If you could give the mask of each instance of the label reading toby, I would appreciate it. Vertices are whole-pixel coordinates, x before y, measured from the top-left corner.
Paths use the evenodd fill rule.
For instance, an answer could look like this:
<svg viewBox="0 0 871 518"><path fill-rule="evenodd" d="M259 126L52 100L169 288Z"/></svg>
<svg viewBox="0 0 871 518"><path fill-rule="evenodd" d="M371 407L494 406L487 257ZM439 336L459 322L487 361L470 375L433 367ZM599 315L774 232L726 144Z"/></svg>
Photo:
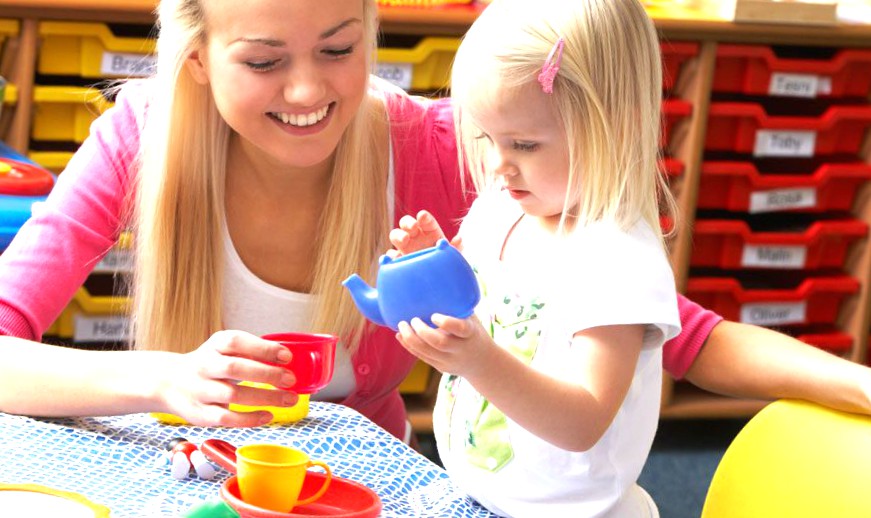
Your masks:
<svg viewBox="0 0 871 518"><path fill-rule="evenodd" d="M815 152L815 145L817 133L813 131L764 130L758 130L756 135L753 155L757 157L813 157Z"/></svg>
<svg viewBox="0 0 871 518"><path fill-rule="evenodd" d="M412 83L413 65L410 63L378 63L376 69L376 75L381 78L384 79L405 90L410 90Z"/></svg>
<svg viewBox="0 0 871 518"><path fill-rule="evenodd" d="M801 246L767 246L745 245L743 249L741 265L745 267L765 267L783 269L799 269L804 267L806 263L807 251L807 247Z"/></svg>
<svg viewBox="0 0 871 518"><path fill-rule="evenodd" d="M814 188L793 188L789 189L780 189L750 192L749 213L771 212L794 209L809 208L814 208L817 204L817 190Z"/></svg>
<svg viewBox="0 0 871 518"><path fill-rule="evenodd" d="M740 321L744 323L758 325L769 325L792 324L804 323L806 320L806 302L798 302L796 303L763 303L745 304L741 306L740 317Z"/></svg>
<svg viewBox="0 0 871 518"><path fill-rule="evenodd" d="M140 77L152 76L156 68L156 57L152 55L142 54L104 52L102 56L101 65L101 74L109 76Z"/></svg>

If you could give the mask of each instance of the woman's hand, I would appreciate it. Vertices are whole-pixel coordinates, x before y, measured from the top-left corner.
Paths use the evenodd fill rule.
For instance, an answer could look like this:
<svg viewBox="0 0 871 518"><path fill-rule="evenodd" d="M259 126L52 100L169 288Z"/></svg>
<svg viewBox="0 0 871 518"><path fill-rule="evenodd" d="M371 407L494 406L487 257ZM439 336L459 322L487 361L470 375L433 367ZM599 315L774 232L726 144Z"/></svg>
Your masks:
<svg viewBox="0 0 871 518"><path fill-rule="evenodd" d="M290 351L279 344L242 331L221 331L214 334L196 350L189 353L172 356L171 365L167 366L158 393L166 412L177 415L193 425L207 426L248 427L266 424L273 418L268 411L238 412L229 410L230 403L252 406L268 406L287 407L296 404L298 397L296 393L285 390L271 390L237 385L239 381L267 383L281 389L291 387L296 380L292 372L280 366L263 363L287 364L291 357Z"/></svg>
<svg viewBox="0 0 871 518"><path fill-rule="evenodd" d="M441 372L458 375L473 381L480 367L486 365L486 356L498 347L476 317L461 319L435 313L431 318L436 328L430 327L419 318L415 318L408 322L399 322L397 339L409 352Z"/></svg>

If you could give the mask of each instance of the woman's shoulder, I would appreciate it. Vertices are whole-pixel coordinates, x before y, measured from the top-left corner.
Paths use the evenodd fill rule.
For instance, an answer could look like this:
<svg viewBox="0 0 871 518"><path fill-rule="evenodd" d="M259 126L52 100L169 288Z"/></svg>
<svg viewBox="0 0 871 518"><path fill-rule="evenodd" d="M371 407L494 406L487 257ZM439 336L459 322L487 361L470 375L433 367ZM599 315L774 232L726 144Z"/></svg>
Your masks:
<svg viewBox="0 0 871 518"><path fill-rule="evenodd" d="M412 125L426 123L447 122L453 124L451 102L449 98L430 98L417 95L412 95L393 84L373 75L370 81L370 95L381 100L384 104L392 125Z"/></svg>

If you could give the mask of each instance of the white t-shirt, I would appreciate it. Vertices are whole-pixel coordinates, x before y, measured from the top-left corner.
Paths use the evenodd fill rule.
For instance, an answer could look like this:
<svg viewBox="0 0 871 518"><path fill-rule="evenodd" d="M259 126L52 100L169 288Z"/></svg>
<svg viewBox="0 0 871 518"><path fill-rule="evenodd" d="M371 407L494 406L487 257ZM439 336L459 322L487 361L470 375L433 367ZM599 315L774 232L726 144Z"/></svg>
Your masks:
<svg viewBox="0 0 871 518"><path fill-rule="evenodd" d="M611 426L595 446L587 452L571 452L555 447L513 422L482 398L466 380L446 374L441 379L433 420L439 455L451 477L473 497L496 513L511 516L645 517L650 512L633 497L633 487L648 455L658 422L661 387L661 345L679 333L680 327L672 269L658 239L646 224L639 223L627 233L610 223L599 223L578 231L559 252L542 250L541 267L533 271L512 271L498 259L509 230L522 214L517 204L504 193L481 194L461 226L464 254L478 273L483 298L475 313L489 327L497 342L536 369L560 379L574 380L582 369L580 352L571 347L572 336L578 331L601 325L646 324L647 328L631 387Z"/></svg>
<svg viewBox="0 0 871 518"><path fill-rule="evenodd" d="M246 267L234 247L231 237L225 227L224 238L225 262L223 292L223 315L225 328L245 331L260 336L271 333L288 332L306 332L310 331L311 313L314 302L314 295L290 291L267 283L258 277ZM340 342L337 346L333 377L330 383L320 391L311 395L311 400L340 400L348 396L357 387L349 351Z"/></svg>

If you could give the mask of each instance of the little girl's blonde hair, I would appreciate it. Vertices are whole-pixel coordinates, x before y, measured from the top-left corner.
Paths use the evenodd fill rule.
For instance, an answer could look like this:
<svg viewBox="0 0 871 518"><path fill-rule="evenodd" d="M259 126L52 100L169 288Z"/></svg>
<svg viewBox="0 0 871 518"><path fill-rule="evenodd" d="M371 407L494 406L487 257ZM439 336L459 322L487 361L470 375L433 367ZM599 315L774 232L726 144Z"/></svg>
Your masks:
<svg viewBox="0 0 871 518"><path fill-rule="evenodd" d="M535 83L558 39L563 38L564 48L550 98L566 136L569 155L569 183L561 223L564 229L568 217L579 226L595 221L610 220L627 229L642 218L659 234L661 212L674 213L674 202L659 170L662 87L660 48L655 28L638 0L495 0L478 18L464 38L454 61L451 86L461 158L480 192L494 185L494 175L485 168L486 144L472 121L464 114L468 108L481 105L494 96L512 95L518 88Z"/></svg>
<svg viewBox="0 0 871 518"><path fill-rule="evenodd" d="M134 342L138 348L188 352L222 328L222 281L225 178L228 143L232 131L219 114L209 88L194 81L185 64L192 51L207 41L206 6L209 0L162 0L158 8L159 31L155 85L142 135L136 200L132 200L131 223L135 242L135 271L131 285ZM388 226L386 207L386 165L377 151L375 124L384 124L383 107L366 95L359 111L346 130L335 153L332 184L324 210L312 291L317 297L310 330L340 334L353 349L365 324L340 283L351 272L371 272L379 254L385 249ZM377 28L375 0L364 0L365 53L374 55Z"/></svg>

